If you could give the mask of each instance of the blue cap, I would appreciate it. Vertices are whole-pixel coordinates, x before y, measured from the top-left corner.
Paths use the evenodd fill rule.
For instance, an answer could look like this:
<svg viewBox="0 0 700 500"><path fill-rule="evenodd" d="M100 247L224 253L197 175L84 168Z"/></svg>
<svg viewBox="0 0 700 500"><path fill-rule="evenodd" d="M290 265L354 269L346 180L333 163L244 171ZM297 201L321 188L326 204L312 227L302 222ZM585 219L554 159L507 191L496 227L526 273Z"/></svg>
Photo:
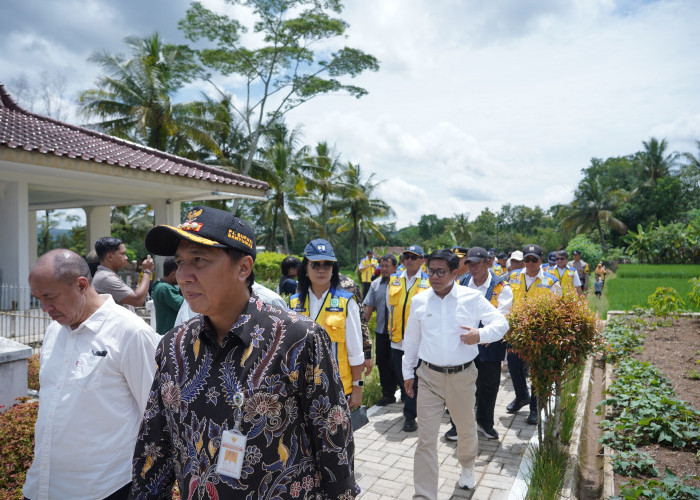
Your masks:
<svg viewBox="0 0 700 500"><path fill-rule="evenodd" d="M412 245L405 249L403 253L412 253L417 255L421 257L425 256L423 250L420 246L416 245Z"/></svg>
<svg viewBox="0 0 700 500"><path fill-rule="evenodd" d="M310 261L337 261L332 247L330 243L323 239L315 239L308 243L304 250L304 256Z"/></svg>

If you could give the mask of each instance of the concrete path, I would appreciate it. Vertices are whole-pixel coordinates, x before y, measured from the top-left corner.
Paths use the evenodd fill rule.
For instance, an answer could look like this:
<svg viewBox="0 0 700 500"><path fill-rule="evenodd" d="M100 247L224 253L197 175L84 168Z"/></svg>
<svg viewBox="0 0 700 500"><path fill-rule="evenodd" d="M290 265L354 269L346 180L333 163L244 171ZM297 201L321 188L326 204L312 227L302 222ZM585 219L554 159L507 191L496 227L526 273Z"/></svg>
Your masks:
<svg viewBox="0 0 700 500"><path fill-rule="evenodd" d="M499 440L488 440L479 433L479 452L476 463L477 486L473 491L461 490L457 484L461 470L456 457L456 442L445 441L444 434L449 428L449 418L446 414L441 425L438 452L440 469L438 499L465 498L476 500L511 500L524 498L525 488L522 478L516 481L523 457L531 438L536 435L536 426L527 424L528 408L524 408L514 415L506 413L506 405L515 398L510 378L504 370L495 411L495 428L499 434ZM413 458L418 432L408 433L402 431L404 419L400 402L384 407L374 407L369 410L370 422L355 433L355 475L363 491L359 498L365 500L410 499L414 493L413 482Z"/></svg>

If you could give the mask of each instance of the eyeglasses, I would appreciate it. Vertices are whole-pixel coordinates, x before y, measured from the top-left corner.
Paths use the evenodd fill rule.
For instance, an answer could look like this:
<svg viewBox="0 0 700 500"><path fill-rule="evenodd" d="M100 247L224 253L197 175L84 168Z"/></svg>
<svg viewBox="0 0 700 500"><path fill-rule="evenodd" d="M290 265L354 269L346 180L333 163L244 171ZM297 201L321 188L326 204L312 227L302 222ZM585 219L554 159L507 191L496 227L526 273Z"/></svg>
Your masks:
<svg viewBox="0 0 700 500"><path fill-rule="evenodd" d="M526 263L532 263L539 262L539 259L538 259L534 257L528 257L524 259L525 264Z"/></svg>
<svg viewBox="0 0 700 500"><path fill-rule="evenodd" d="M314 270L325 269L329 269L333 267L333 262L329 261L311 261L310 264L312 269Z"/></svg>
<svg viewBox="0 0 700 500"><path fill-rule="evenodd" d="M405 253L404 255L403 253L404 260L416 260L420 258L422 258L417 255L412 253Z"/></svg>
<svg viewBox="0 0 700 500"><path fill-rule="evenodd" d="M431 276L437 275L439 277L444 277L446 274L446 270L441 268L439 269L434 269L428 268L427 271L428 275Z"/></svg>
<svg viewBox="0 0 700 500"><path fill-rule="evenodd" d="M565 257L558 257L554 260L560 261L567 260Z"/></svg>

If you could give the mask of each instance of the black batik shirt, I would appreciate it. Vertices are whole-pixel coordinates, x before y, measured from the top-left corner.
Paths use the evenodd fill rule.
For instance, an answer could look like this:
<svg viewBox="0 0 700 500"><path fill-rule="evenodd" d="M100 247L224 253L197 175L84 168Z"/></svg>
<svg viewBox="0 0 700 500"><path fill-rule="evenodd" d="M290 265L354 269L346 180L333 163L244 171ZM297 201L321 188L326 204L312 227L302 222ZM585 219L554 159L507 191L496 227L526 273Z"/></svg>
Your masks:
<svg viewBox="0 0 700 500"><path fill-rule="evenodd" d="M353 498L358 492L353 473L354 448L347 404L328 336L322 328L305 316L266 304L253 295L246 309L219 345L209 321L201 314L168 332L161 341L156 353L157 370L134 453L132 497L140 499L168 498L175 478L183 499ZM239 392L245 394L240 429L247 437L246 452L240 480L215 473L222 432L235 427L234 395Z"/></svg>

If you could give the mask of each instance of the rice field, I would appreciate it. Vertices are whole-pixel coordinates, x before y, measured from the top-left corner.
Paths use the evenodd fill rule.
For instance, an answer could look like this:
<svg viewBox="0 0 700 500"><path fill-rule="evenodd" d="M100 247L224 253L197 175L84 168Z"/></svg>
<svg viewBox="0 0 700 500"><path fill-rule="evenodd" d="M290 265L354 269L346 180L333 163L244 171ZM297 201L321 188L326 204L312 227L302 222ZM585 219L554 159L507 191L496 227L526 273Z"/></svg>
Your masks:
<svg viewBox="0 0 700 500"><path fill-rule="evenodd" d="M647 298L659 287L671 287L677 291L685 302L687 309L700 312L699 308L692 308L688 298L691 287L689 279L700 276L700 265L620 265L618 271L606 280L603 293L603 300L605 304L599 304L597 308L603 317L609 310L629 310L637 306L647 307ZM591 305L595 303L596 298L590 298Z"/></svg>

